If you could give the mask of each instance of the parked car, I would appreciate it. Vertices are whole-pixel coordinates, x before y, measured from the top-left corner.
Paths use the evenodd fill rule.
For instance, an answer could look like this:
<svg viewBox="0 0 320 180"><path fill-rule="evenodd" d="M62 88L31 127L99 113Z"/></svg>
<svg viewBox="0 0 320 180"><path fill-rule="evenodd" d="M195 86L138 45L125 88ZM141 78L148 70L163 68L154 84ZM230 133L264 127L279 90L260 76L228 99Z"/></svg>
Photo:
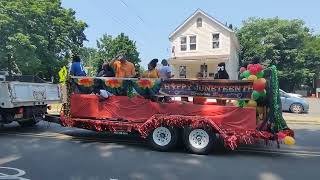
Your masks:
<svg viewBox="0 0 320 180"><path fill-rule="evenodd" d="M300 94L291 93L288 93L280 89L280 92L286 93L291 96L301 98L304 96Z"/></svg>
<svg viewBox="0 0 320 180"><path fill-rule="evenodd" d="M307 113L309 110L309 106L308 102L304 99L303 99L301 95L297 94L289 93L284 92L286 91L280 90L281 101L282 105L282 110L284 111L288 111L294 113Z"/></svg>

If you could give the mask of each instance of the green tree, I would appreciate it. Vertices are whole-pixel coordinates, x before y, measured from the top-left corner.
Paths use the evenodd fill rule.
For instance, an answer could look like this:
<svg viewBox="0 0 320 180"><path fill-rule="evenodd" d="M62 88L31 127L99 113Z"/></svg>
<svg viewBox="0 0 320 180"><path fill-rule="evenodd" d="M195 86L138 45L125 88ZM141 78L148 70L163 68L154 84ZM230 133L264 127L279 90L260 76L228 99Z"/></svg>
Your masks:
<svg viewBox="0 0 320 180"><path fill-rule="evenodd" d="M79 50L81 51L77 54L79 54L85 67L88 71L88 75L91 76L95 76L97 72L98 66L96 64L99 58L99 56L98 52L96 48L87 47L83 47Z"/></svg>
<svg viewBox="0 0 320 180"><path fill-rule="evenodd" d="M57 77L57 73L62 66L67 64L67 60L72 52L77 53L82 46L83 42L86 38L84 31L87 26L84 22L76 20L75 15L75 10L62 8L60 0L0 0L0 56L0 69L5 70L11 69L16 72L19 72L23 74L33 74L48 79L53 76Z"/></svg>
<svg viewBox="0 0 320 180"><path fill-rule="evenodd" d="M310 71L310 75L307 79L307 80L306 84L310 87L314 87L313 86L314 79L320 79L320 36L314 36L310 38L306 43L304 51L305 57L305 65Z"/></svg>
<svg viewBox="0 0 320 180"><path fill-rule="evenodd" d="M309 41L312 36L308 28L306 27L304 22L300 20L285 20L277 18L264 19L256 18L250 18L244 22L243 25L237 32L238 37L242 48L240 57L243 62L250 62L254 56L258 56L262 59L261 63L268 66L271 65L276 65L279 71L279 79L281 88L291 91L303 84L308 83L309 79L313 76L313 67L307 65L312 58L306 58L306 42Z"/></svg>
<svg viewBox="0 0 320 180"><path fill-rule="evenodd" d="M121 54L126 56L129 59L127 60L131 62L137 67L139 67L139 64L141 61L139 57L139 52L137 51L136 42L132 40L130 40L128 36L126 36L123 32L116 37L114 38L111 36L106 34L101 38L97 41L98 52L98 56L94 61L93 63L96 68L101 66L104 61L106 61L107 62Z"/></svg>

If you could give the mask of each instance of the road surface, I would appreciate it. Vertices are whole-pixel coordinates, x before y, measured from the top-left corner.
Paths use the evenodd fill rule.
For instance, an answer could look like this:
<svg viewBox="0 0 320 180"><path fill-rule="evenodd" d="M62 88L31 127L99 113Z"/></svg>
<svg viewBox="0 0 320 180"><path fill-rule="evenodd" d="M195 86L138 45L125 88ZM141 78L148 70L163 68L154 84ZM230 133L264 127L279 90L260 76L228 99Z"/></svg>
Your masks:
<svg viewBox="0 0 320 180"><path fill-rule="evenodd" d="M320 150L320 126L312 125L290 125L296 132L297 145L291 147L283 146L280 150L276 149L275 145L266 147L263 145L243 147L237 151L224 153L216 151L209 155L203 156L190 154L183 150L165 153L152 151L145 144L136 137L119 135L115 136L83 130L65 128L52 124L42 122L37 127L25 129L13 125L0 130L0 179L11 178L21 174L20 179L45 180L123 180L131 179L136 180L144 179L157 180L176 180L180 179L189 180L235 179L282 180L286 179L295 180L319 178Z"/></svg>

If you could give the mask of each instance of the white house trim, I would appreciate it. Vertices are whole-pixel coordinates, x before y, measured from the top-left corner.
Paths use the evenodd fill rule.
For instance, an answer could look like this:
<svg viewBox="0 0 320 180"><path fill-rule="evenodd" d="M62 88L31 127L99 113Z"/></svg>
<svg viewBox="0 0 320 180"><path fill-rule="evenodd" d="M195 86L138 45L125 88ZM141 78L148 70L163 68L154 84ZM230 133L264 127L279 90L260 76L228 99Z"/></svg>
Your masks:
<svg viewBox="0 0 320 180"><path fill-rule="evenodd" d="M200 9L198 9L188 18L180 25L169 35L169 39L170 39L179 31L190 21L196 16L199 14L201 14L209 19L219 25L223 28L232 33L234 33L234 31L226 26L222 23L213 17L206 13Z"/></svg>

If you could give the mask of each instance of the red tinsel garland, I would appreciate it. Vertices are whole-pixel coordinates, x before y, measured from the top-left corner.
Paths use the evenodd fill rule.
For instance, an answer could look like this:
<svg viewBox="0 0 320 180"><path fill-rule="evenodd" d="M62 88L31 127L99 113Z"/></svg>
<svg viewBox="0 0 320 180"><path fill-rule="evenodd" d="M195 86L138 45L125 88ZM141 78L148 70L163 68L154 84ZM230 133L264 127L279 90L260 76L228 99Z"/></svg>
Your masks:
<svg viewBox="0 0 320 180"><path fill-rule="evenodd" d="M207 128L212 130L218 133L224 142L225 146L233 150L237 148L241 144L254 144L257 139L262 139L266 141L273 140L277 140L274 135L268 132L264 131L251 130L233 129L222 129L211 119L206 117L194 116L170 115L153 115L150 119L143 123L134 123L117 121L103 120L82 119L74 118L69 118L62 115L61 120L62 125L68 127L75 127L97 131L109 131L114 132L121 131L130 132L134 130L139 132L143 138L146 138L152 131L154 129L161 126L182 127L187 126L191 126L194 128Z"/></svg>

